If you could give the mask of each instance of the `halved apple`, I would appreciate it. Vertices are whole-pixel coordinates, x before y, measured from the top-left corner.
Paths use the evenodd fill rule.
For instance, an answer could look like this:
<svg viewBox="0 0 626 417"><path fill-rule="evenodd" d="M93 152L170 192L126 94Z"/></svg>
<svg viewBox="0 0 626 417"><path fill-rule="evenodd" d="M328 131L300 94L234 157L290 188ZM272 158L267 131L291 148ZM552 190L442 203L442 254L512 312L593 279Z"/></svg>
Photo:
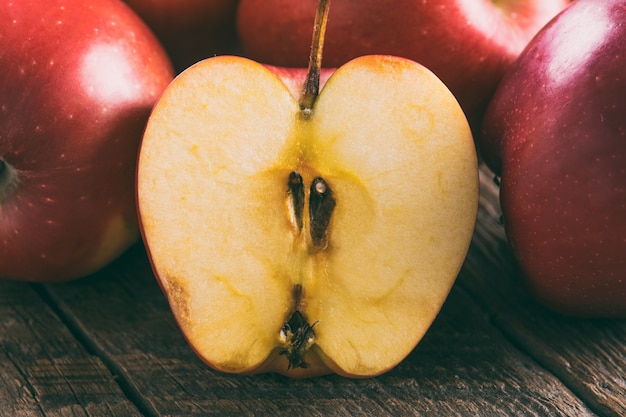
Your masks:
<svg viewBox="0 0 626 417"><path fill-rule="evenodd" d="M310 111L303 111L283 81L266 66L241 57L221 56L202 61L179 75L166 91L152 113L142 143L138 164L137 193L142 232L154 270L186 339L204 361L219 371L242 373L273 371L301 378L330 372L357 377L377 375L392 368L408 355L424 335L446 299L465 258L474 227L478 202L478 174L476 153L467 120L454 97L437 77L414 61L390 56L365 56L349 62L330 76Z"/></svg>

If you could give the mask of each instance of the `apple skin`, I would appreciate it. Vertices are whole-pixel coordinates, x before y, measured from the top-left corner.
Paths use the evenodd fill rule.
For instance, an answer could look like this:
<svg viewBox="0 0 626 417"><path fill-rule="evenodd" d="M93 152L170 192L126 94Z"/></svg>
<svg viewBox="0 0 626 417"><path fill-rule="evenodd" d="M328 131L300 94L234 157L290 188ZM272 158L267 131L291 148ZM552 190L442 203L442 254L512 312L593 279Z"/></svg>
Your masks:
<svg viewBox="0 0 626 417"><path fill-rule="evenodd" d="M480 141L494 171L501 175L501 200L506 232L531 289L545 304L565 314L596 317L626 317L626 118L626 80L624 76L626 33L626 0L577 0L539 33L502 81L486 113Z"/></svg>
<svg viewBox="0 0 626 417"><path fill-rule="evenodd" d="M134 175L138 148L146 121L154 104L173 77L171 63L157 39L131 9L116 0L83 0L15 1L1 0L0 7L3 23L0 27L0 203L0 278L45 282L66 280L84 276L100 268L115 258L139 238L134 191Z"/></svg>
<svg viewBox="0 0 626 417"><path fill-rule="evenodd" d="M328 20L323 66L338 67L355 57L371 54L385 54L405 57L423 64L435 73L455 95L466 113L473 128L478 128L485 108L501 77L536 32L550 19L569 4L569 0L553 0L501 1L499 6L488 0L443 0L436 2L409 0L396 0L390 3L377 0L334 1ZM311 37L311 31L317 0L241 0L237 14L237 28L244 55L260 62L285 67L306 67Z"/></svg>
<svg viewBox="0 0 626 417"><path fill-rule="evenodd" d="M155 32L171 58L177 72L181 71L200 60L213 55L231 52L237 43L235 27L235 16L238 0L124 0L148 25Z"/></svg>

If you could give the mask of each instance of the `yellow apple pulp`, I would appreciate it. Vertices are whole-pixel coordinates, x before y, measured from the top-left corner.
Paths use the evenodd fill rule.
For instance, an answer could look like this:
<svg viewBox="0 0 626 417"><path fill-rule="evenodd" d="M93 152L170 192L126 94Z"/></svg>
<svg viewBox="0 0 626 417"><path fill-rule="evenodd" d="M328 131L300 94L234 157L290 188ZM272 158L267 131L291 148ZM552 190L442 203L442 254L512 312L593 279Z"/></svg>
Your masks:
<svg viewBox="0 0 626 417"><path fill-rule="evenodd" d="M308 118L280 78L264 66L241 57L220 56L205 60L184 71L168 88L151 115L140 151L137 179L137 193L142 232L154 270L183 333L197 354L209 365L221 371L239 373L274 371L294 376L309 376L329 372L352 376L372 376L387 371L404 359L422 338L442 306L465 259L475 223L478 198L478 174L475 148L467 121L453 95L430 71L410 60L386 56L367 56L352 61L335 71L321 91ZM286 326L296 311L307 321L300 362L286 355L293 326ZM329 191L335 205L313 219L309 212L317 191ZM301 180L304 207L300 212L294 205L290 177ZM313 230L322 228L325 237L315 240Z"/></svg>

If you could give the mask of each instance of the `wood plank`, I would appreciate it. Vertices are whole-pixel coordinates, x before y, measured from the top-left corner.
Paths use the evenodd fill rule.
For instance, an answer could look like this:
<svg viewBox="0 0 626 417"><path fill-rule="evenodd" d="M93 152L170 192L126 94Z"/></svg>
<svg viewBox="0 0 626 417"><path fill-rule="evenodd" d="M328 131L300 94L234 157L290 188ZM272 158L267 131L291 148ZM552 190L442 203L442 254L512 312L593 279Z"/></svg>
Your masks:
<svg viewBox="0 0 626 417"><path fill-rule="evenodd" d="M474 238L474 249L468 258L466 268L472 272L459 282L492 316L494 322L517 346L537 360L540 364L553 373L598 413L607 416L626 416L626 320L597 320L570 318L555 313L538 304L525 287L521 275L517 269L502 226L497 220L500 214L497 186L492 181L492 174L483 168L481 191L483 201Z"/></svg>
<svg viewBox="0 0 626 417"><path fill-rule="evenodd" d="M36 291L37 285L7 281L0 281L0 411L2 416L39 417L60 416L71 417L96 416L113 417L141 415L133 404L124 395L103 363L84 349Z"/></svg>
<svg viewBox="0 0 626 417"><path fill-rule="evenodd" d="M295 380L271 374L251 376L239 376L217 373L200 362L181 335L150 269L143 247L138 245L111 267L85 280L45 288L67 321L120 377L127 391L132 390L146 414L156 416L174 415L201 416L224 414L234 416L261 415L362 416L469 415L494 416L508 415L533 416L588 416L594 414L556 378L511 344L491 322L491 317L477 305L463 288L456 286L437 320L423 341L408 358L395 369L378 377L358 380L329 376L305 380ZM471 270L464 270L463 275L473 274Z"/></svg>

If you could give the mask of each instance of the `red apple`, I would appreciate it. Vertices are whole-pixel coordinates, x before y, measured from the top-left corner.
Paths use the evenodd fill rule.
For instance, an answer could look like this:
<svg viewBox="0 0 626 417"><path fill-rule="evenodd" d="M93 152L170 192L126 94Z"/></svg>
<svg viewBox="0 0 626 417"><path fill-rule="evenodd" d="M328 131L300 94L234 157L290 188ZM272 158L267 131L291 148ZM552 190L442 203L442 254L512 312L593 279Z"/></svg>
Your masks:
<svg viewBox="0 0 626 417"><path fill-rule="evenodd" d="M19 1L1 0L0 5L0 73L0 234L0 277L36 281L66 280L86 275L108 263L139 238L134 193L134 175L139 143L150 111L173 76L171 64L160 44L147 27L127 6L116 0L77 0Z"/></svg>
<svg viewBox="0 0 626 417"><path fill-rule="evenodd" d="M370 54L388 54L410 58L428 67L448 86L458 99L473 125L478 123L486 105L502 75L536 32L551 18L568 5L569 0L505 0L497 2L485 0L445 0L437 1L397 0L390 2L375 0L345 0L336 2L329 17L326 43L324 49L324 67L337 67L358 56ZM238 11L237 26L244 53L255 60L274 65L292 67L306 67L316 0L241 0Z"/></svg>
<svg viewBox="0 0 626 417"><path fill-rule="evenodd" d="M538 34L502 81L486 114L481 142L490 156L492 166L501 176L501 200L506 230L522 269L534 293L549 306L566 313L589 316L626 316L626 76L626 0L577 0Z"/></svg>
<svg viewBox="0 0 626 417"><path fill-rule="evenodd" d="M235 16L238 0L123 0L137 12L152 29L161 41L171 58L178 72L200 60L216 54L231 52L236 43L235 24Z"/></svg>

